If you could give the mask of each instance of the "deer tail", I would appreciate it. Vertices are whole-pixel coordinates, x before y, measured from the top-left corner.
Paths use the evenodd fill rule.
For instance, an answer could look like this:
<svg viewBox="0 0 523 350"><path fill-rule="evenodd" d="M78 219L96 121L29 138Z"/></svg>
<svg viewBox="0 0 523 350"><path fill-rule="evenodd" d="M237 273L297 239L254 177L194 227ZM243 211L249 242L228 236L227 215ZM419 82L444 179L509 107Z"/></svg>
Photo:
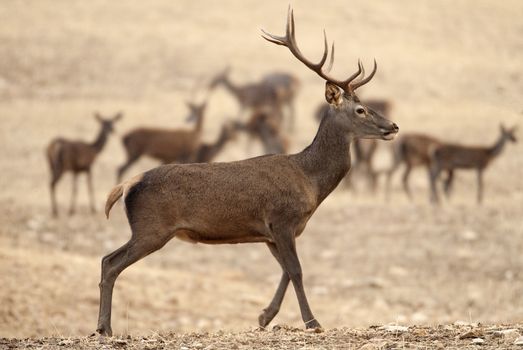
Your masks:
<svg viewBox="0 0 523 350"><path fill-rule="evenodd" d="M141 182L142 178L143 178L143 174L139 174L130 179L119 184L114 187L109 194L106 202L105 211L106 217L109 218L110 211L114 204L119 198L123 196L125 198L127 196L129 189Z"/></svg>
<svg viewBox="0 0 523 350"><path fill-rule="evenodd" d="M116 185L111 191L108 196L105 207L105 214L108 219L110 211L114 204L123 194L124 187L124 183L123 183Z"/></svg>
<svg viewBox="0 0 523 350"><path fill-rule="evenodd" d="M51 170L51 171L55 172L59 172L60 168L62 164L62 159L63 143L61 140L57 139L52 142L49 145L47 149L47 156Z"/></svg>

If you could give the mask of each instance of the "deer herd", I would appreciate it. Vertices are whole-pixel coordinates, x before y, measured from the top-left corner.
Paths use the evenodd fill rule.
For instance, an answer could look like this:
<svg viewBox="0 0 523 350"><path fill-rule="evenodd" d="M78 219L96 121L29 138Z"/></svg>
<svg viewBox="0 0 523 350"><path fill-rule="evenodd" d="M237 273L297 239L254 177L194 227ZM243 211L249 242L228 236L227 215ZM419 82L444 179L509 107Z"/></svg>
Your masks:
<svg viewBox="0 0 523 350"><path fill-rule="evenodd" d="M413 167L422 166L427 170L431 203L439 203L438 187L440 176L444 172L443 189L446 196L451 194L455 169L474 169L477 173L477 202L483 200L483 171L503 150L507 142L516 142L515 128L500 127L499 137L492 145L481 147L450 143L423 133L404 133L393 141L388 143L392 160L390 168L379 171L373 166L379 140L393 140L400 128L386 117L391 114L392 104L386 100L360 100L355 93L356 89L370 81L376 73L376 61L370 75L366 75L363 64L358 61L357 71L345 80L339 80L328 75L334 60L334 44L330 52L325 38L323 55L317 64L303 56L297 45L293 12L289 9L285 36L277 36L263 31L263 38L275 44L287 47L293 56L325 81L325 100L313 115L319 123L317 134L311 144L299 153L287 154L289 147L288 133L295 129L295 99L300 88L300 81L294 75L278 72L267 75L258 82L241 85L230 80L228 68L216 75L207 86L210 92L222 86L240 104L237 120L225 122L215 142L207 143L202 141L207 102L187 104L189 112L187 120L195 123L192 128L174 129L139 127L127 132L121 140L127 158L116 171L117 184L108 195L105 211L107 216L116 201L122 197L132 234L128 242L103 258L100 287L100 305L97 331L103 335L111 335L111 303L114 283L121 272L130 265L161 248L172 238L194 243L216 244L264 242L282 269L281 279L272 300L259 316L259 326L266 327L278 312L289 283L294 287L305 328L319 328L320 324L313 314L306 298L295 242L318 207L348 174L351 167L351 153L354 160L353 171L362 173L372 190L376 189L379 176L385 175L386 199L390 198L392 176L403 165L402 185L408 198L413 197L408 182ZM46 147L51 174L50 189L53 216L58 216L55 188L63 173L69 171L73 173L73 190L69 214L75 213L78 174L86 172L91 208L95 212L91 167L123 113L105 119L96 112L95 119L100 125L100 131L92 143L56 138ZM267 155L234 162L216 163L212 162L228 142L234 141L240 131L260 141ZM122 181L129 168L144 155L160 161L163 165ZM329 64L324 67L330 55Z"/></svg>

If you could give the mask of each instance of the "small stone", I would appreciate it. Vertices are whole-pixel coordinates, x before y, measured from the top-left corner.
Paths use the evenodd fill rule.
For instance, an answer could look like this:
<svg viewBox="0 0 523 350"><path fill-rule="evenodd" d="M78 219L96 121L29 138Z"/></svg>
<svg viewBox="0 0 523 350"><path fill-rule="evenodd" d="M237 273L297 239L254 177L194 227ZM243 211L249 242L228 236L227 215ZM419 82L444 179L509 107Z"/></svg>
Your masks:
<svg viewBox="0 0 523 350"><path fill-rule="evenodd" d="M459 339L471 339L478 338L483 334L477 330L470 330L458 336Z"/></svg>
<svg viewBox="0 0 523 350"><path fill-rule="evenodd" d="M396 325L386 325L381 327L378 329L384 330L390 332L395 332L397 333L404 332L408 331L408 327L404 326Z"/></svg>
<svg viewBox="0 0 523 350"><path fill-rule="evenodd" d="M471 343L477 345L481 345L485 343L484 339L480 338L476 338L472 339Z"/></svg>

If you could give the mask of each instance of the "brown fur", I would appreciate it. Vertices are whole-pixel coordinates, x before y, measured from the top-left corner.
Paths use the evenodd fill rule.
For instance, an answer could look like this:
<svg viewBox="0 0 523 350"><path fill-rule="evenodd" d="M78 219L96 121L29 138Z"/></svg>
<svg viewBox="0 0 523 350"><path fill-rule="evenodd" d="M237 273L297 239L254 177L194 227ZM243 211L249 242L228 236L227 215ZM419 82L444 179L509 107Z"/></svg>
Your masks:
<svg viewBox="0 0 523 350"><path fill-rule="evenodd" d="M441 144L439 140L429 135L417 133L410 133L406 134L402 134L391 146L393 157L392 166L386 172L386 198L389 200L390 196L391 180L393 175L399 167L403 164L406 166L402 177L403 188L409 199L412 199L412 195L410 189L408 181L412 168L419 166L425 166L429 172L430 166L430 160L431 154L435 147Z"/></svg>
<svg viewBox="0 0 523 350"><path fill-rule="evenodd" d="M196 154L200 145L200 140L206 104L197 105L188 104L191 113L188 119L195 119L196 123L193 129L181 130L177 129L171 130L156 128L138 128L130 131L121 139L127 155L127 159L125 163L117 169L117 182L121 181L122 177L129 167L141 157L145 155L158 160L164 164L173 163L190 163L195 161Z"/></svg>

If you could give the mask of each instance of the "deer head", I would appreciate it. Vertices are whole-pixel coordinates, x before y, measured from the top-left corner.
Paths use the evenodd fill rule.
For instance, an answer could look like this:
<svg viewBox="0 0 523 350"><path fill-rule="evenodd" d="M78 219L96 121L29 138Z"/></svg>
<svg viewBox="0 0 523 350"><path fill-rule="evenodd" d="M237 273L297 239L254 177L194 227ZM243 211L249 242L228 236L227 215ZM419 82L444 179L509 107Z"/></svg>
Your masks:
<svg viewBox="0 0 523 350"><path fill-rule="evenodd" d="M205 111L207 104L206 100L204 102L197 104L190 102L186 102L187 107L188 107L190 112L187 118L186 119L187 122L196 121L200 120L202 117Z"/></svg>
<svg viewBox="0 0 523 350"><path fill-rule="evenodd" d="M224 70L215 76L212 80L209 85L209 90L213 90L215 88L220 84L226 81L228 78L230 70L230 68L228 65Z"/></svg>
<svg viewBox="0 0 523 350"><path fill-rule="evenodd" d="M123 113L122 112L118 112L114 117L110 118L105 118L101 116L99 112L95 112L94 115L95 119L101 124L103 133L108 134L112 133L114 130L114 123L122 119L123 115Z"/></svg>
<svg viewBox="0 0 523 350"><path fill-rule="evenodd" d="M356 89L369 82L376 72L377 65L375 60L373 70L369 76L365 77L365 69L359 60L358 65L358 70L352 75L343 81L332 78L327 73L331 70L334 59L334 44L332 46L329 64L325 72L323 68L329 54L327 38L324 31L324 50L323 55L318 63L314 63L303 56L298 47L295 36L295 26L293 12L289 6L285 36L277 36L262 30L263 38L278 45L286 46L296 58L326 81L325 96L331 107L328 113L328 118L334 118L339 128L346 131L353 137L360 138L378 138L386 140L392 140L399 130L397 125L362 103L355 93Z"/></svg>
<svg viewBox="0 0 523 350"><path fill-rule="evenodd" d="M500 124L500 129L502 136L504 139L512 142L515 143L517 142L517 137L516 139L515 133L517 129L517 126L515 126L511 128L507 128L502 124Z"/></svg>

